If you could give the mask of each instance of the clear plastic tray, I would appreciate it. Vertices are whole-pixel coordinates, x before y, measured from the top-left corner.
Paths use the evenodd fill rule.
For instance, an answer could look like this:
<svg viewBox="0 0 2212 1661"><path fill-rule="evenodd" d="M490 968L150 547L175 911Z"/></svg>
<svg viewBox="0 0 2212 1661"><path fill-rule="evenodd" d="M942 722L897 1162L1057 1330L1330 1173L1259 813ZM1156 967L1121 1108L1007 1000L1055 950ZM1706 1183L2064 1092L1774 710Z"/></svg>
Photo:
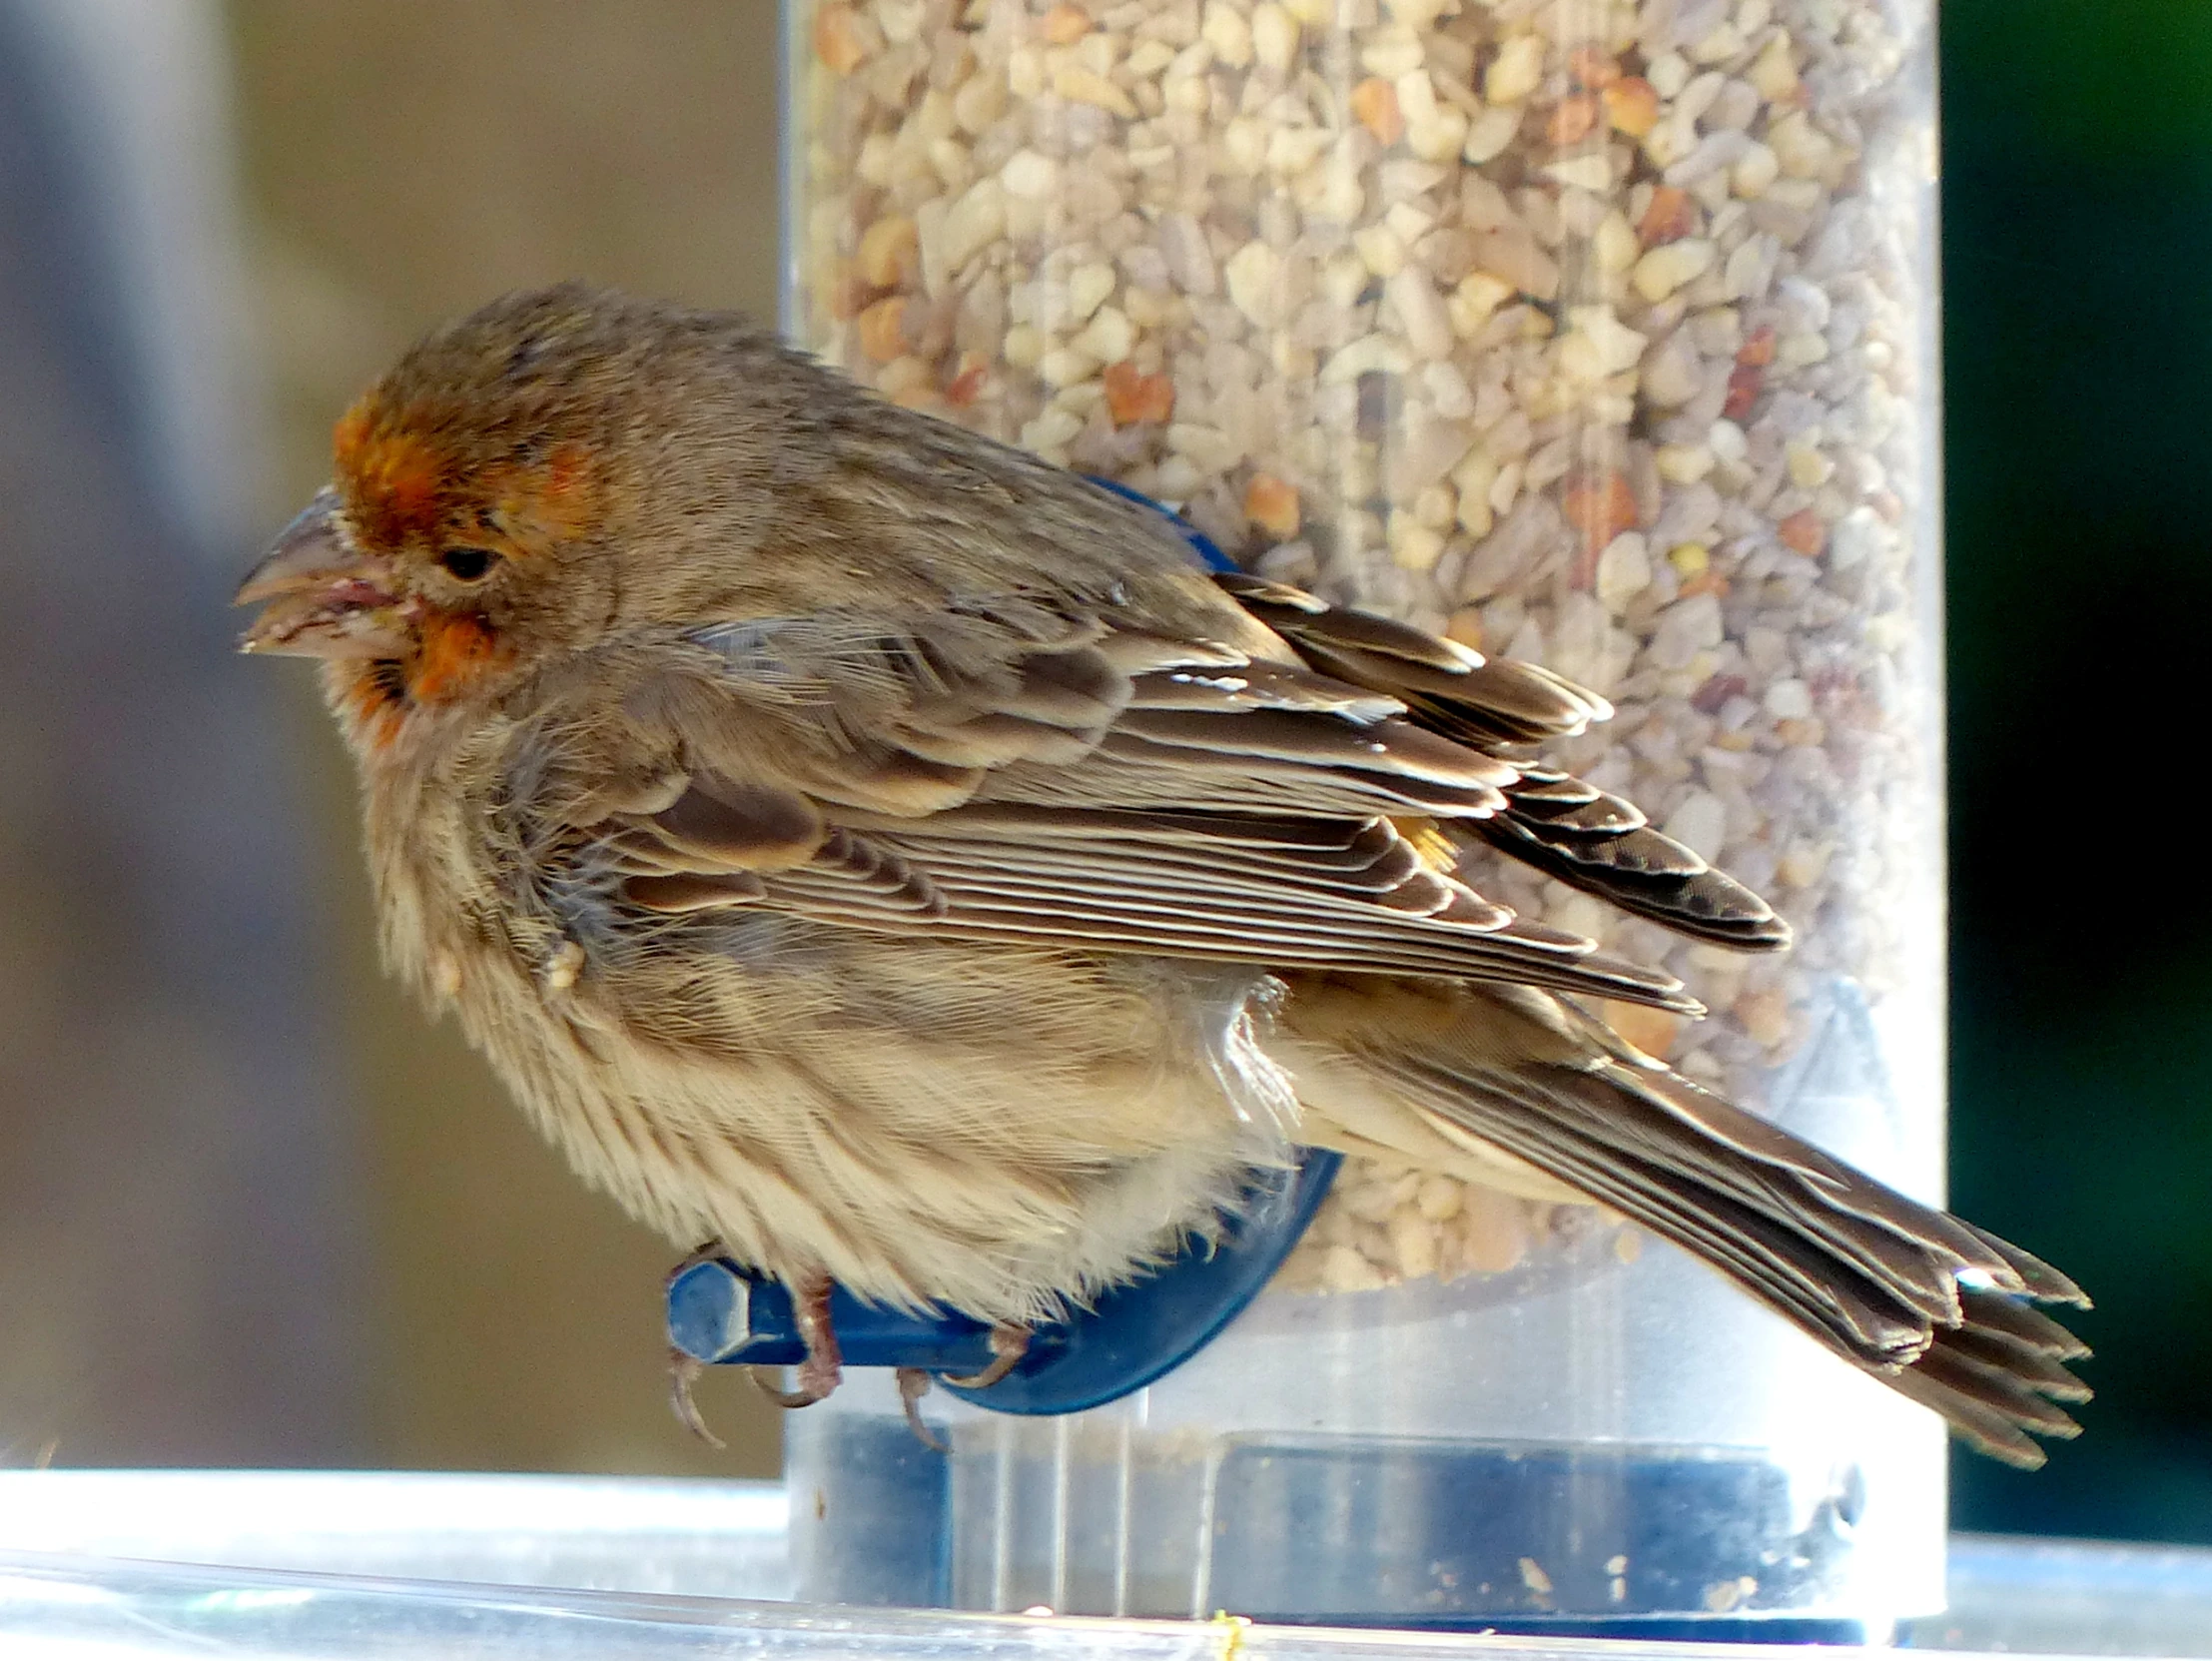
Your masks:
<svg viewBox="0 0 2212 1661"><path fill-rule="evenodd" d="M1309 1657L1665 1658L1760 1661L1786 1646L1541 1639L1175 1622L1037 1618L814 1606L787 1602L786 1498L774 1484L569 1477L368 1473L0 1472L0 1651L11 1657L656 1657L701 1654L900 1659L1019 1656L1025 1661L1300 1661ZM1910 1647L2022 1654L2212 1657L2212 1551L1970 1536L1952 1543L1949 1614L1914 1624L1904 1637Z"/></svg>

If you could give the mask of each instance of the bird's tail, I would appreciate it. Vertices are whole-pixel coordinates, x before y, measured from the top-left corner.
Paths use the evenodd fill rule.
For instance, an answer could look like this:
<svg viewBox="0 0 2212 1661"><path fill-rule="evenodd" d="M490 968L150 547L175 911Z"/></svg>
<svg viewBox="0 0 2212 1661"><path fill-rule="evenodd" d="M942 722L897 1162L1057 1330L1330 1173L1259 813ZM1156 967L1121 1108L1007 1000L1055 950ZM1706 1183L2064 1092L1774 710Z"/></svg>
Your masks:
<svg viewBox="0 0 2212 1661"><path fill-rule="evenodd" d="M1299 1089L1319 1122L1342 1124L1368 1144L1474 1140L1685 1246L1843 1357L1941 1415L1977 1449L2024 1468L2044 1460L2032 1435L2071 1437L2079 1428L2063 1407L2091 1393L2065 1366L2088 1349L2033 1302L2089 1303L2069 1278L2031 1255L1946 1213L1908 1199L1797 1137L1689 1083L1558 999L1522 988L1393 983L1317 977L1295 985L1282 1014L1283 1031L1307 1062ZM1421 1122L1411 1140L1374 1126L1386 1098Z"/></svg>

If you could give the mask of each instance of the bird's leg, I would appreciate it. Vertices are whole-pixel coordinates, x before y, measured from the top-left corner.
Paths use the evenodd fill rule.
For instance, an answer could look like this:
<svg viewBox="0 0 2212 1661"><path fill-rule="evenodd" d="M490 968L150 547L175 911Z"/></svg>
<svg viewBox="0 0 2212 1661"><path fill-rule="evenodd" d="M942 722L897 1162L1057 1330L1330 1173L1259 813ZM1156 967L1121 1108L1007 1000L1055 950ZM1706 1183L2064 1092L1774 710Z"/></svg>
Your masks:
<svg viewBox="0 0 2212 1661"><path fill-rule="evenodd" d="M899 1367L896 1374L898 1388L909 1429L924 1445L939 1453L949 1452L949 1447L929 1426L921 1416L920 1403L932 1387L931 1375L924 1369L919 1367Z"/></svg>
<svg viewBox="0 0 2212 1661"><path fill-rule="evenodd" d="M825 1398L836 1389L841 1379L841 1354L829 1309L831 1282L829 1275L818 1272L790 1285L798 1332L806 1348L806 1356L798 1369L798 1389L787 1391L768 1381L766 1368L749 1368L756 1384L780 1405L790 1408L808 1406Z"/></svg>
<svg viewBox="0 0 2212 1661"><path fill-rule="evenodd" d="M705 1369L705 1363L672 1344L669 1351L669 1382L671 1407L678 1421L696 1437L718 1451L725 1450L727 1444L707 1427L697 1407L692 1386ZM725 1248L720 1241L707 1241L670 1269L664 1279L664 1293L682 1274L701 1263L715 1261L725 1255Z"/></svg>
<svg viewBox="0 0 2212 1661"><path fill-rule="evenodd" d="M814 1401L830 1396L841 1380L842 1356L830 1313L831 1279L825 1272L809 1276L802 1287L794 1287L794 1306L800 1335L807 1348L807 1356L799 1370L800 1391Z"/></svg>
<svg viewBox="0 0 2212 1661"><path fill-rule="evenodd" d="M986 1367L973 1374L959 1377L946 1375L945 1382L960 1388L985 1388L1005 1378L1027 1355L1032 1333L1027 1326L1000 1324L991 1329L990 1343L993 1359Z"/></svg>

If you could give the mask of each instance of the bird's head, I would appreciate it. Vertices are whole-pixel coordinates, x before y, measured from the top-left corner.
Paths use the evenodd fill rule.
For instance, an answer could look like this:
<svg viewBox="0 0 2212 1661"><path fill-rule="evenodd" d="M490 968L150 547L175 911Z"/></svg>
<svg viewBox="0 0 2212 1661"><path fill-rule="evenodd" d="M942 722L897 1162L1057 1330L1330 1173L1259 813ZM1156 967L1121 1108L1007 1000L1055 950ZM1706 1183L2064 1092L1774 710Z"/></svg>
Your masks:
<svg viewBox="0 0 2212 1661"><path fill-rule="evenodd" d="M506 298L427 337L368 392L337 424L331 482L281 534L236 597L263 607L241 642L246 651L324 658L356 714L379 717L496 694L551 655L585 646L614 628L694 614L711 599L697 590L749 539L774 492L756 473L763 450L731 437L773 417L773 375L746 398L745 363L779 355L772 340L729 315L690 313L575 285Z"/></svg>

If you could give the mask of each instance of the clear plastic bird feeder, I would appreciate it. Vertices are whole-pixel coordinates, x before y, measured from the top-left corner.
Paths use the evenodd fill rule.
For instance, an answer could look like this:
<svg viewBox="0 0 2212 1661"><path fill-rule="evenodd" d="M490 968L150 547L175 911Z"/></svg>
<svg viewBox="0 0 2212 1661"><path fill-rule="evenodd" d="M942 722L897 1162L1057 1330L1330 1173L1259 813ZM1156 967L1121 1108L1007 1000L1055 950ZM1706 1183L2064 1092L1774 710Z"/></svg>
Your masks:
<svg viewBox="0 0 2212 1661"><path fill-rule="evenodd" d="M1609 1006L1632 1042L1919 1197L1940 1187L1942 928L1932 38L1926 0L803 0L788 8L789 334L884 394L1174 504L1248 567L1560 670L1609 696L1618 717L1556 755L1775 900L1798 934L1787 956L1750 958L1686 943L1502 860L1491 896L1680 974L1715 1013L1703 1024ZM1211 1346L1143 1391L1077 1416L1024 1419L932 1398L949 1455L911 1436L889 1376L862 1374L788 1424L796 1570L804 1597L965 1607L1651 1631L1760 1620L1768 1636L1870 1629L1941 1603L1942 1430L1678 1252L1594 1209L1545 1206L1355 1160L1275 1283Z"/></svg>

